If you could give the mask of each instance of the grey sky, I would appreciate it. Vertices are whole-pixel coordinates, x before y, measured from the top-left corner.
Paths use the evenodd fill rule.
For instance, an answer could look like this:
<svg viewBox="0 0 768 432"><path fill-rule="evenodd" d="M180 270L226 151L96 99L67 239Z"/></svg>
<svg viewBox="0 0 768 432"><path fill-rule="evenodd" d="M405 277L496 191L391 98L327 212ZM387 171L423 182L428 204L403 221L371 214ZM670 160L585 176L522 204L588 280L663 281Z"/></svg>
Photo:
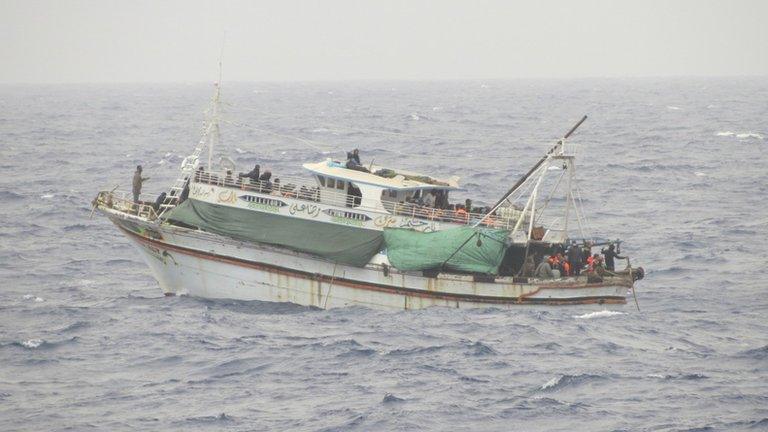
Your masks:
<svg viewBox="0 0 768 432"><path fill-rule="evenodd" d="M182 82L214 80L222 38L226 30L224 65L227 81L361 79L428 79L609 76L768 75L768 0L709 1L565 1L194 1L26 1L0 0L0 82Z"/></svg>

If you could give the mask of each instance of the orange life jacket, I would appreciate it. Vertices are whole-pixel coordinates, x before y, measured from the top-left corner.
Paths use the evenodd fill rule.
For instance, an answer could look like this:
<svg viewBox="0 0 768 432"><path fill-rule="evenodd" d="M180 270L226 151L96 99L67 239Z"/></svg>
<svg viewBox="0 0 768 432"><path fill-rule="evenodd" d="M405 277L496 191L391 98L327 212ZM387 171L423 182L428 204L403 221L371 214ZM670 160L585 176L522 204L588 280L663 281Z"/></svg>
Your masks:
<svg viewBox="0 0 768 432"><path fill-rule="evenodd" d="M459 220L464 222L465 223L467 222L469 218L469 214L463 209L461 208L455 211L456 215Z"/></svg>

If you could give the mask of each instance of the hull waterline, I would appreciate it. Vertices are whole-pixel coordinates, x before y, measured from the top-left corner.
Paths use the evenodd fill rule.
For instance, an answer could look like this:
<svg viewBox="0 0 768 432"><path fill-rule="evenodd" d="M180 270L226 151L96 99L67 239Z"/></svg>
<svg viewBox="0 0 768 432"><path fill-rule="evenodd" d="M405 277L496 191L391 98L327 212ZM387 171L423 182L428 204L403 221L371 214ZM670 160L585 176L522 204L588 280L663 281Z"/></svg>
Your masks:
<svg viewBox="0 0 768 432"><path fill-rule="evenodd" d="M200 231L149 222L120 213L104 210L139 251L166 295L188 295L197 297L278 302L286 302L325 309L358 305L379 309L418 309L435 306L458 308L481 307L509 307L524 304L562 305L567 304L626 304L627 289L631 286L625 278L612 278L601 283L592 284L566 279L516 283L510 278L497 278L495 282L482 282L465 275L442 275L432 278L417 274L399 272L385 265L369 265L363 268L336 264L299 253L259 244L246 243Z"/></svg>

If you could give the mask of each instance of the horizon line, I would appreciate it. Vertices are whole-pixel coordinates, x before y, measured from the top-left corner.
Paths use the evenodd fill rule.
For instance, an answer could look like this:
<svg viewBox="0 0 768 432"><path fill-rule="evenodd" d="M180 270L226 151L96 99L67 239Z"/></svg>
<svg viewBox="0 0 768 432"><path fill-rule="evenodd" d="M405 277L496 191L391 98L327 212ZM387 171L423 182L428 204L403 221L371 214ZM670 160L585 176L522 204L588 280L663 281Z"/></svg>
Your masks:
<svg viewBox="0 0 768 432"><path fill-rule="evenodd" d="M222 80L224 83L237 84L247 84L262 83L266 84L327 83L354 82L462 82L485 81L489 82L516 81L571 81L603 79L608 80L676 79L733 79L756 78L768 78L768 74L739 74L717 75L619 75L563 77L551 76L529 77L473 77L431 78L349 78L289 79ZM158 80L114 81L98 80L91 81L0 81L0 85L5 86L18 85L22 86L47 85L147 85L170 84L191 85L210 84L218 82L217 80Z"/></svg>

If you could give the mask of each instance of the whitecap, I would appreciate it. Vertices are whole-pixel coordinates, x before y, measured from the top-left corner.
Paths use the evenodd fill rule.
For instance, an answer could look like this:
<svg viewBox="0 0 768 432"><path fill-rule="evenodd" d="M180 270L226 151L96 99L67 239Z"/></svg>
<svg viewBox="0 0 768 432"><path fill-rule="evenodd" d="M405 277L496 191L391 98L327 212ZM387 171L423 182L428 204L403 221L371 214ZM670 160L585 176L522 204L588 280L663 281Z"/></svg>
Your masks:
<svg viewBox="0 0 768 432"><path fill-rule="evenodd" d="M29 340L22 342L21 341L21 345L27 348L33 349L38 347L43 344L44 341L41 339L29 339Z"/></svg>
<svg viewBox="0 0 768 432"><path fill-rule="evenodd" d="M171 156L172 154L173 153L169 152L165 154L164 157L165 158L167 158Z"/></svg>
<svg viewBox="0 0 768 432"><path fill-rule="evenodd" d="M411 119L416 121L420 120L420 118L417 113L412 113L410 116Z"/></svg>
<svg viewBox="0 0 768 432"><path fill-rule="evenodd" d="M439 111L443 109L442 107L436 106L431 108L433 109L431 110L435 111Z"/></svg>
<svg viewBox="0 0 768 432"><path fill-rule="evenodd" d="M480 85L480 88L486 89L490 87L488 85L483 83L483 84Z"/></svg>
<svg viewBox="0 0 768 432"><path fill-rule="evenodd" d="M597 311L577 316L574 316L574 318L579 319L589 319L613 316L627 314L623 312L606 310Z"/></svg>
<svg viewBox="0 0 768 432"><path fill-rule="evenodd" d="M697 176L701 177L706 176L706 174L702 172L700 172L696 171L698 172L693 173Z"/></svg>
<svg viewBox="0 0 768 432"><path fill-rule="evenodd" d="M54 194L45 194L40 196L41 199L49 199L54 197Z"/></svg>
<svg viewBox="0 0 768 432"><path fill-rule="evenodd" d="M763 140L764 137L760 134L756 133L738 133L740 134L736 134L736 137L741 139L748 138L755 138L761 140Z"/></svg>
<svg viewBox="0 0 768 432"><path fill-rule="evenodd" d="M670 110L681 110L681 108L676 106L667 106L666 108Z"/></svg>
<svg viewBox="0 0 768 432"><path fill-rule="evenodd" d="M245 151L239 148L235 148L235 150L238 154L242 154L246 153Z"/></svg>
<svg viewBox="0 0 768 432"><path fill-rule="evenodd" d="M764 136L762 134L751 132L738 132L726 131L716 132L715 136L728 137L735 137L739 139L748 139L752 138L760 140L764 140Z"/></svg>
<svg viewBox="0 0 768 432"><path fill-rule="evenodd" d="M543 385L541 386L540 390L545 390L557 386L562 378L563 377L556 377L551 379Z"/></svg>
<svg viewBox="0 0 768 432"><path fill-rule="evenodd" d="M166 163L166 162L165 160L161 160L157 163L160 165L162 165Z"/></svg>

